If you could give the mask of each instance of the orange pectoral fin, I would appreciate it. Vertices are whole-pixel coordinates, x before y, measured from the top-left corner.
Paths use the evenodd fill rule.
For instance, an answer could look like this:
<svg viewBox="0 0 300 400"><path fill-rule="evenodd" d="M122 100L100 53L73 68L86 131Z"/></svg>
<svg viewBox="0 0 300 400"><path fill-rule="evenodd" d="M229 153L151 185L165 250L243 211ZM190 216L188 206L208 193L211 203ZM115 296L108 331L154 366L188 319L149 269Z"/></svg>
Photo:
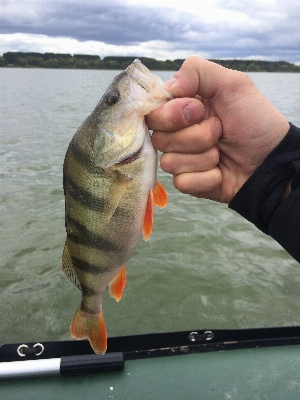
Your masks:
<svg viewBox="0 0 300 400"><path fill-rule="evenodd" d="M164 187L159 181L157 181L153 191L153 197L154 205L159 206L157 207L162 208L166 207L166 206L168 202L168 195L165 188Z"/></svg>
<svg viewBox="0 0 300 400"><path fill-rule="evenodd" d="M146 209L142 231L143 232L144 240L147 241L152 233L153 225L154 208L153 189L149 191L147 204Z"/></svg>
<svg viewBox="0 0 300 400"><path fill-rule="evenodd" d="M111 297L115 298L117 302L121 299L123 291L125 287L126 283L126 266L124 265L110 283L109 286L109 292Z"/></svg>

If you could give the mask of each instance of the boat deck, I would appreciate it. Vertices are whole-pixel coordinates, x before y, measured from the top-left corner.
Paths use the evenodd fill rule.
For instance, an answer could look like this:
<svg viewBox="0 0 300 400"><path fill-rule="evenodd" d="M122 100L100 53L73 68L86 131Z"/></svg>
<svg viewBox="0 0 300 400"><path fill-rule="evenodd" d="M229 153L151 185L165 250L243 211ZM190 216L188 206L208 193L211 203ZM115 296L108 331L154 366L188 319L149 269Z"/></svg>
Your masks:
<svg viewBox="0 0 300 400"><path fill-rule="evenodd" d="M144 353L137 349L135 358L133 352L124 353L125 362L124 369L120 370L69 376L50 376L27 378L2 379L0 383L0 399L38 399L49 400L62 398L66 400L83 399L112 399L117 400L140 399L179 399L183 400L192 399L261 399L280 400L284 399L295 400L300 398L300 346L299 339L293 330L293 335L285 339L277 337L269 341L265 340L267 346L262 346L261 339L255 339L248 341L217 342L215 334L214 342L188 346L161 348L162 353L157 349L148 350ZM151 336L146 335L145 344ZM131 347L135 341L131 338ZM172 351L175 355L170 357Z"/></svg>

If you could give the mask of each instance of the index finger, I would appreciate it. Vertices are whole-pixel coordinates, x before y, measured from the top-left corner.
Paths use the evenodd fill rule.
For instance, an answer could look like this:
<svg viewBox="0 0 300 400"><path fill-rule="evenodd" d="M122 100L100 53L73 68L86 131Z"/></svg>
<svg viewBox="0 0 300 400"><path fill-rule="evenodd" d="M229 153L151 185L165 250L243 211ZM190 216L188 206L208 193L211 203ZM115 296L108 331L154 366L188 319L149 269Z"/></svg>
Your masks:
<svg viewBox="0 0 300 400"><path fill-rule="evenodd" d="M202 153L210 149L216 145L222 133L222 126L220 121L217 117L212 117L203 121L199 124L195 124L187 128L178 131L165 133L167 132L154 131L152 135L152 145L158 150L165 152L192 154Z"/></svg>

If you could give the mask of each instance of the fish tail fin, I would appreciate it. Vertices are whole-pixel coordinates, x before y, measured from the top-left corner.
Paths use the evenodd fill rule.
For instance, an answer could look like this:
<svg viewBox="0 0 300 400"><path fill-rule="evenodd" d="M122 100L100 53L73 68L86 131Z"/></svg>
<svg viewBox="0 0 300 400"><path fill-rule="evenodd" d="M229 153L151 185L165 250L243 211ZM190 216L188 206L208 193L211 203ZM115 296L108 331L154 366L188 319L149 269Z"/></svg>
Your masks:
<svg viewBox="0 0 300 400"><path fill-rule="evenodd" d="M70 332L72 337L79 339L88 338L89 342L95 353L100 354L105 354L107 347L107 335L104 318L102 310L97 314L90 315L85 312L79 307L72 321L70 328Z"/></svg>
<svg viewBox="0 0 300 400"><path fill-rule="evenodd" d="M109 284L109 292L111 297L115 298L115 299L118 303L122 296L122 294L126 284L126 266L124 265L119 271L118 273Z"/></svg>

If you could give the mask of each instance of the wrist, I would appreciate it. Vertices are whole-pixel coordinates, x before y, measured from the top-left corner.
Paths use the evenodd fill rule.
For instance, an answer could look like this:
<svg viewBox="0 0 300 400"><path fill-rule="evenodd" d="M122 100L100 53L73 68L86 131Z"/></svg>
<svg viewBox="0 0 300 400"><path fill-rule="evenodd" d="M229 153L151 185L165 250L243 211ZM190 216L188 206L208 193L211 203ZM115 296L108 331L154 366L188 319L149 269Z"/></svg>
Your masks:
<svg viewBox="0 0 300 400"><path fill-rule="evenodd" d="M291 196L293 190L300 185L300 130L291 124L291 128L283 140L269 155L265 160L244 184L231 201L228 206L233 209L258 227L263 232L268 234L269 230L269 225L273 215L284 199Z"/></svg>

